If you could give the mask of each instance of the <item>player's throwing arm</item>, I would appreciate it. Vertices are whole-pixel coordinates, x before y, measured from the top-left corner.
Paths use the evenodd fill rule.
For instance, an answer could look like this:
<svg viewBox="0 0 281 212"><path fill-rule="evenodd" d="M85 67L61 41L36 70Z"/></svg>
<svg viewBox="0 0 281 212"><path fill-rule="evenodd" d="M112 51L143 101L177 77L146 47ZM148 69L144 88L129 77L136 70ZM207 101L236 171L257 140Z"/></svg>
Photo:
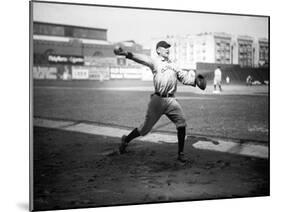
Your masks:
<svg viewBox="0 0 281 212"><path fill-rule="evenodd" d="M155 61L149 57L145 55L137 54L126 51L121 47L120 46L116 46L113 51L114 51L115 55L125 56L128 59L130 59L136 62L147 66L152 70L153 74L155 73L155 69L157 68L157 61ZM187 71L177 71L179 72L178 77L181 82L186 85L197 86L202 90L205 90L206 88L207 82L204 76L200 74L196 74L195 71L193 76L192 72L194 71L185 72ZM188 83L184 83L187 82L188 80Z"/></svg>

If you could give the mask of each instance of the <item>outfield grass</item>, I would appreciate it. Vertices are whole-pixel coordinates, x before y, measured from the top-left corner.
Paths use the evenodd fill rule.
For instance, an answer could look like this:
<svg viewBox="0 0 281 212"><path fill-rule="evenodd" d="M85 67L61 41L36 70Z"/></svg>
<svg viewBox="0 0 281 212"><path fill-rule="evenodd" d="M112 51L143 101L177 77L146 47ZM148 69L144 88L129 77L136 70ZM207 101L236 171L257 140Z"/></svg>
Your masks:
<svg viewBox="0 0 281 212"><path fill-rule="evenodd" d="M96 81L71 81L67 82L59 81L35 81L33 93L34 97L34 116L39 117L68 119L80 121L81 120L106 124L110 124L133 128L139 126L144 119L150 95L153 91L152 82L132 81L128 80L122 81L115 81L98 82ZM185 111L187 123L187 134L194 134L232 138L265 141L269 141L269 99L267 86L257 86L247 87L243 85L223 85L223 91L222 95L214 95L212 92L212 85L208 86L206 91L202 92L197 88L179 85L177 96L180 103ZM156 130L175 132L175 127L164 115L155 126Z"/></svg>

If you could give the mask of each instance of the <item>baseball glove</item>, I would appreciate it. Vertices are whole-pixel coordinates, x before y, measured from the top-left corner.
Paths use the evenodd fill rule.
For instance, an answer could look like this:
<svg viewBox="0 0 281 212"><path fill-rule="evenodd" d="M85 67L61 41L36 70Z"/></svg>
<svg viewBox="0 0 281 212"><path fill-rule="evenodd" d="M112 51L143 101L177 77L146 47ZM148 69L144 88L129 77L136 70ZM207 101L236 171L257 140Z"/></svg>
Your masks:
<svg viewBox="0 0 281 212"><path fill-rule="evenodd" d="M195 80L196 84L201 90L205 90L206 88L207 83L205 77L200 74L198 74Z"/></svg>

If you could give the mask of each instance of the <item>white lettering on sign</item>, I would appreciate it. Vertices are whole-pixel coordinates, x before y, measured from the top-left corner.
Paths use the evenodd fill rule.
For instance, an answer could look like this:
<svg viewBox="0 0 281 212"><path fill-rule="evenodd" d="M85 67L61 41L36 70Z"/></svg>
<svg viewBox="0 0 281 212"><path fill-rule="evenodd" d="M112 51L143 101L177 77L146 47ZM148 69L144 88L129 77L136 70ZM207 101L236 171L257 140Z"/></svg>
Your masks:
<svg viewBox="0 0 281 212"><path fill-rule="evenodd" d="M48 56L48 60L49 62L62 63L71 63L73 64L82 63L84 62L84 58L80 57L70 56L52 55L50 55Z"/></svg>
<svg viewBox="0 0 281 212"><path fill-rule="evenodd" d="M84 59L82 58L74 57L70 57L69 60L70 62L75 64L76 63L83 63L84 61Z"/></svg>
<svg viewBox="0 0 281 212"><path fill-rule="evenodd" d="M33 78L36 79L57 79L57 68L55 67L33 67Z"/></svg>
<svg viewBox="0 0 281 212"><path fill-rule="evenodd" d="M79 67L73 67L72 70L72 79L89 79L89 70L87 68Z"/></svg>
<svg viewBox="0 0 281 212"><path fill-rule="evenodd" d="M67 57L59 56L49 55L48 58L49 61L52 62L67 62L68 61Z"/></svg>

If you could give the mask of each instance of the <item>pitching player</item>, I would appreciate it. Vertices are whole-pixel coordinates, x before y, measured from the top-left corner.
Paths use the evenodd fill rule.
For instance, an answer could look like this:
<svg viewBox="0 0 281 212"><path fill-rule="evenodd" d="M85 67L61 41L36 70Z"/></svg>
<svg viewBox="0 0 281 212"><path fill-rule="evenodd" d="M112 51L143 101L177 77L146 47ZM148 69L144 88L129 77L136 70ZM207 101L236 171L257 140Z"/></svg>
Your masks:
<svg viewBox="0 0 281 212"><path fill-rule="evenodd" d="M215 70L214 73L214 91L216 91L216 87L217 85L219 86L219 90L222 91L221 85L222 73L219 65Z"/></svg>
<svg viewBox="0 0 281 212"><path fill-rule="evenodd" d="M169 52L170 44L165 41L159 41L156 46L156 50L158 57L153 59L145 55L143 55L125 51L120 47L116 47L113 52L117 55L122 55L138 63L148 66L151 70L153 74L153 79L155 91L151 96L148 106L144 122L139 127L134 129L127 135L123 135L121 139L121 143L119 147L119 151L121 154L125 153L127 147L130 141L140 136L144 136L148 133L163 114L164 114L176 125L178 142L178 155L177 159L181 162L186 162L184 155L184 146L186 131L186 122L184 113L182 108L175 98L175 94L177 87L177 79L185 85L197 86L203 90L206 88L206 81L202 75L198 75L193 71L184 71L180 69L173 63L169 59Z"/></svg>

